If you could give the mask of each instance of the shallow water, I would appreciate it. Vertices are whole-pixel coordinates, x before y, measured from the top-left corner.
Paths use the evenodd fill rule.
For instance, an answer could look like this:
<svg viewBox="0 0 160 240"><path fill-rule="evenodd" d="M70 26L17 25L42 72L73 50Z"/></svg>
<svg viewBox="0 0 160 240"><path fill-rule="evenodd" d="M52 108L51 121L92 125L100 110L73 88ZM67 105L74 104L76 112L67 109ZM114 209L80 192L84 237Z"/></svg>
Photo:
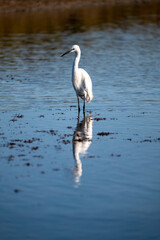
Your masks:
<svg viewBox="0 0 160 240"><path fill-rule="evenodd" d="M0 132L1 146L0 191L0 234L3 239L121 239L160 239L160 222L160 159L160 130L159 126L160 112L159 106L160 100L160 27L158 5L148 6L142 7L138 6L116 7L95 7L87 10L79 9L50 12L1 15L0 48ZM80 45L82 52L80 66L85 68L90 74L93 84L94 99L90 104L86 104L86 117L81 113L79 123L77 119L77 106L76 97L71 82L72 54L60 58L61 54L70 48L75 43ZM90 10L90 18L87 17ZM78 10L81 14L77 15Z"/></svg>

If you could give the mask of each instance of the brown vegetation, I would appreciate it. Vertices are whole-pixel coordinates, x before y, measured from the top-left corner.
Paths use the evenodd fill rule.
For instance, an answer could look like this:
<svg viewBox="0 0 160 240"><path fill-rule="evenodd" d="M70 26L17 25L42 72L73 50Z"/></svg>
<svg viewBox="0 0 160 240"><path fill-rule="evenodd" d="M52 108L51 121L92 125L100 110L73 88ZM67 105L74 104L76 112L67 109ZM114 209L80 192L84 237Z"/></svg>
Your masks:
<svg viewBox="0 0 160 240"><path fill-rule="evenodd" d="M145 3L151 1L153 2L155 0L0 0L0 12L12 12L21 11L40 10L44 9L63 8L78 7L94 5L111 4L119 4L138 3Z"/></svg>

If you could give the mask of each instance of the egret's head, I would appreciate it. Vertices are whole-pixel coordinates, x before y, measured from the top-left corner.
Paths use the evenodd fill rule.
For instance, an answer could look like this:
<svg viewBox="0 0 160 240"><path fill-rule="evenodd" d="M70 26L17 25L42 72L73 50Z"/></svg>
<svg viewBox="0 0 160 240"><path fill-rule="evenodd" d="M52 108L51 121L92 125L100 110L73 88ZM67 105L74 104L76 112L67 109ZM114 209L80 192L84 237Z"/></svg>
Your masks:
<svg viewBox="0 0 160 240"><path fill-rule="evenodd" d="M73 45L71 49L60 56L62 57L67 54L73 52L80 53L80 47L77 45Z"/></svg>
<svg viewBox="0 0 160 240"><path fill-rule="evenodd" d="M73 45L71 49L71 52L80 52L80 47L77 45Z"/></svg>

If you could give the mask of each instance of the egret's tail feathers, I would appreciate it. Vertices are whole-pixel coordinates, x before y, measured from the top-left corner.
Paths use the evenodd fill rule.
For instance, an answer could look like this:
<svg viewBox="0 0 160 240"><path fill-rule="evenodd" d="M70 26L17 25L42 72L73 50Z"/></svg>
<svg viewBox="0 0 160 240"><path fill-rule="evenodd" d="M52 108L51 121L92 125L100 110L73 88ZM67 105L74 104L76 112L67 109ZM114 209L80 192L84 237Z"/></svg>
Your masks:
<svg viewBox="0 0 160 240"><path fill-rule="evenodd" d="M92 94L87 94L87 96L86 101L89 102L93 99L93 94L91 93Z"/></svg>

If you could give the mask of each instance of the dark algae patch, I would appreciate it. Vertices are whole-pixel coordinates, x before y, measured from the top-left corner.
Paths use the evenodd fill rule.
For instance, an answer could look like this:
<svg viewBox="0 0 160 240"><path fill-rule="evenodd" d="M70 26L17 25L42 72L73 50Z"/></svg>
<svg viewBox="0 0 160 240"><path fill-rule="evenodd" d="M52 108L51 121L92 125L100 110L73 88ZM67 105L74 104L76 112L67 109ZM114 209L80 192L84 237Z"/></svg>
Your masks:
<svg viewBox="0 0 160 240"><path fill-rule="evenodd" d="M113 134L115 133L105 132L100 132L96 134L99 136L108 136L112 134Z"/></svg>
<svg viewBox="0 0 160 240"><path fill-rule="evenodd" d="M40 138L31 138L33 139L24 140L24 143L33 143L35 141L40 141Z"/></svg>
<svg viewBox="0 0 160 240"><path fill-rule="evenodd" d="M18 193L22 190L20 190L16 188L15 190L14 188L14 193Z"/></svg>
<svg viewBox="0 0 160 240"><path fill-rule="evenodd" d="M14 157L14 155L9 155L8 160L8 162L13 161Z"/></svg>
<svg viewBox="0 0 160 240"><path fill-rule="evenodd" d="M13 142L11 142L10 141L9 146L13 146L17 144Z"/></svg>
<svg viewBox="0 0 160 240"><path fill-rule="evenodd" d="M25 116L21 114L17 114L13 117L15 118L13 118L9 121L16 122L18 118L19 119L20 119L24 117Z"/></svg>
<svg viewBox="0 0 160 240"><path fill-rule="evenodd" d="M112 157L121 157L121 154L116 154L112 153L111 156Z"/></svg>
<svg viewBox="0 0 160 240"><path fill-rule="evenodd" d="M149 138L139 141L142 143L149 142L151 143L152 142L159 142L160 140L160 138L152 139L147 139Z"/></svg>
<svg viewBox="0 0 160 240"><path fill-rule="evenodd" d="M56 131L52 129L49 131L52 135L56 135Z"/></svg>
<svg viewBox="0 0 160 240"><path fill-rule="evenodd" d="M64 145L65 143L65 145L70 143L72 141L68 140L64 140L62 141Z"/></svg>
<svg viewBox="0 0 160 240"><path fill-rule="evenodd" d="M32 165L28 162L24 165L29 166L30 166Z"/></svg>
<svg viewBox="0 0 160 240"><path fill-rule="evenodd" d="M47 133L52 135L56 135L57 133L58 132L52 129L50 130L36 130L37 133Z"/></svg>
<svg viewBox="0 0 160 240"><path fill-rule="evenodd" d="M15 116L18 118L23 118L24 116L25 115L19 114Z"/></svg>
<svg viewBox="0 0 160 240"><path fill-rule="evenodd" d="M57 168L53 168L53 171L59 171L61 169Z"/></svg>
<svg viewBox="0 0 160 240"><path fill-rule="evenodd" d="M11 119L10 121L14 122L18 120L15 118Z"/></svg>
<svg viewBox="0 0 160 240"><path fill-rule="evenodd" d="M31 150L36 150L40 147L36 146L31 148L33 149Z"/></svg>
<svg viewBox="0 0 160 240"><path fill-rule="evenodd" d="M24 140L18 139L15 139L11 141L15 142L22 142Z"/></svg>
<svg viewBox="0 0 160 240"><path fill-rule="evenodd" d="M96 121L106 120L106 118L103 118L97 117L93 119Z"/></svg>

